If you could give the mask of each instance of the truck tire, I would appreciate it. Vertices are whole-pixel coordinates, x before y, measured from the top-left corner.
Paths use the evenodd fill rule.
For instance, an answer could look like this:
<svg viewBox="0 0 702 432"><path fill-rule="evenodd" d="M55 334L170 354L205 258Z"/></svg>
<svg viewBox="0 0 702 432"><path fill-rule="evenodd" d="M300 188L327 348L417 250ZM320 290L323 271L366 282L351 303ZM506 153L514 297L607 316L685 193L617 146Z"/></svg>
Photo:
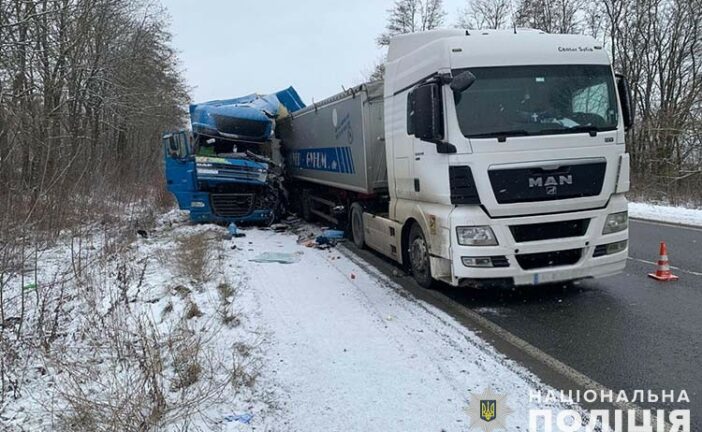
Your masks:
<svg viewBox="0 0 702 432"><path fill-rule="evenodd" d="M354 244L360 249L365 248L365 242L363 220L363 208L360 203L354 202L350 208L350 225L352 237Z"/></svg>
<svg viewBox="0 0 702 432"><path fill-rule="evenodd" d="M429 250L426 239L420 226L416 223L411 226L409 236L408 249L409 267L416 282L421 286L425 288L430 288L433 284L431 273Z"/></svg>

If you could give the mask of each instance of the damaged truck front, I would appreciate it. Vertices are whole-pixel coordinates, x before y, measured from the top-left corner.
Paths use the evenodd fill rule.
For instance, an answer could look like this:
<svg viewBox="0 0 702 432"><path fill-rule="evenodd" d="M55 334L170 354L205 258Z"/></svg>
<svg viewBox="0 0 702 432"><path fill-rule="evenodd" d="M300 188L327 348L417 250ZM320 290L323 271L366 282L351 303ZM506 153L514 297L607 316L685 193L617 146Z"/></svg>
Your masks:
<svg viewBox="0 0 702 432"><path fill-rule="evenodd" d="M294 89L291 87L271 95L261 96L254 94L234 99L213 101L189 106L192 131L185 130L164 134L163 139L167 188L177 199L180 209L189 211L191 220L197 222L233 222L270 223L284 213L287 203L287 193L283 185L284 171L279 142L274 136L275 122L304 106Z"/></svg>

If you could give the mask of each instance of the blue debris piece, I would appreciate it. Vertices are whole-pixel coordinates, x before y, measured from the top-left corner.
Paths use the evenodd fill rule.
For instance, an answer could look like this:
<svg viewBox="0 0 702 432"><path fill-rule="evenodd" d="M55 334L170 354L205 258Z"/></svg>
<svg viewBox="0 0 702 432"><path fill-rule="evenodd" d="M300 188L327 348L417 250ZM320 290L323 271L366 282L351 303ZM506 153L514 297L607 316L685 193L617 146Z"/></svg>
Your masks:
<svg viewBox="0 0 702 432"><path fill-rule="evenodd" d="M242 414L232 414L226 415L224 416L224 420L228 422L239 422L245 424L249 424L250 422L253 418L253 414L249 413L244 413Z"/></svg>
<svg viewBox="0 0 702 432"><path fill-rule="evenodd" d="M345 235L344 231L338 230L334 230L328 229L330 230L323 230L322 235L328 239L335 240L339 240L343 239Z"/></svg>
<svg viewBox="0 0 702 432"><path fill-rule="evenodd" d="M228 225L227 229L229 234L231 238L235 238L244 237L246 233L240 232L239 233L238 228L234 222L232 222Z"/></svg>

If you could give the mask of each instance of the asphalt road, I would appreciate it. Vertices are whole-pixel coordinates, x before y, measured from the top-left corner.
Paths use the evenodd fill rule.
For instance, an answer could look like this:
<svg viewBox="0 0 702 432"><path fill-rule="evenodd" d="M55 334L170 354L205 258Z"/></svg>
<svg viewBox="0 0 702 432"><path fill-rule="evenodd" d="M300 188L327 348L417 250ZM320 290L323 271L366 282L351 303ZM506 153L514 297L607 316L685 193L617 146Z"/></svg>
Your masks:
<svg viewBox="0 0 702 432"><path fill-rule="evenodd" d="M662 390L686 390L691 400L690 404L638 404L644 408L691 409L692 431L702 431L702 229L631 220L630 226L630 258L624 273L607 278L584 281L574 286L546 286L512 290L480 290L442 286L431 292L422 291L408 276L395 280L416 296L431 302L442 296L455 307L445 307L446 312L461 316L461 307L477 314L578 372L614 391L625 390L631 396L636 389L655 390L659 395ZM648 278L647 274L655 269L660 240L666 241L673 272L681 278L677 281L664 283ZM356 254L385 273L391 274L392 264L367 251L354 250ZM533 371L538 375L551 375L542 369ZM558 388L559 380L545 380ZM519 353L505 352L508 356L520 358Z"/></svg>

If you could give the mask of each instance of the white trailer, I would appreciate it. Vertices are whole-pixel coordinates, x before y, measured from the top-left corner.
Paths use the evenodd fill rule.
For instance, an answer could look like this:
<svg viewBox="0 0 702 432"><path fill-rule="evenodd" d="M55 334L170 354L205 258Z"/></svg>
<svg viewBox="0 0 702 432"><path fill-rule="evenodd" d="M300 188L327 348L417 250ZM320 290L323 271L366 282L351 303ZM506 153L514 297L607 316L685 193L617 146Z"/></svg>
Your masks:
<svg viewBox="0 0 702 432"><path fill-rule="evenodd" d="M626 79L613 73L608 54L594 38L577 35L553 35L533 30L499 31L439 30L398 36L390 41L384 83L363 84L298 112L278 127L288 158L288 170L301 194L304 213L340 223L347 219L356 245L369 247L407 266L423 287L438 279L454 286L491 283L524 285L564 281L614 274L624 269L627 255L628 226L626 193L629 187L629 159L625 149L625 132L634 121Z"/></svg>

